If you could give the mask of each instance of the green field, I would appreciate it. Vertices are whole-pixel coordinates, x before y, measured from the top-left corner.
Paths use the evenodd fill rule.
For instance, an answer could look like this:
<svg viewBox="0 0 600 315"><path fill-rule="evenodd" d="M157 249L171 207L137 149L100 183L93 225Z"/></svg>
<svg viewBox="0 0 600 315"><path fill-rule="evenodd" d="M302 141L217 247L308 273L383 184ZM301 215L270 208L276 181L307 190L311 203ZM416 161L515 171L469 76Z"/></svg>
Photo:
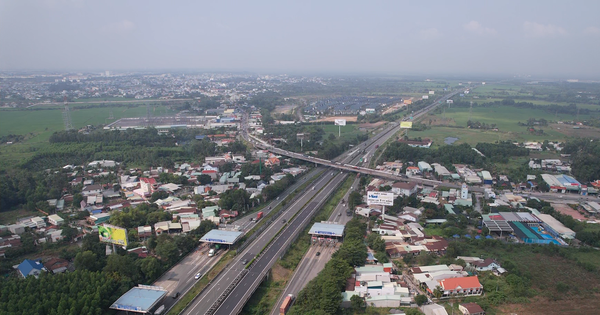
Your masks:
<svg viewBox="0 0 600 315"><path fill-rule="evenodd" d="M64 129L62 109L39 109L33 110L4 110L0 111L0 136L11 134L27 135L28 142L43 142L47 141L51 134ZM89 125L100 125L112 122L120 118L129 117L142 117L146 115L146 106L131 107L117 106L110 107L81 108L73 108L70 110L73 127L77 129ZM153 116L163 116L176 113L166 107L161 105L151 107ZM113 113L114 119L108 120L111 109Z"/></svg>
<svg viewBox="0 0 600 315"><path fill-rule="evenodd" d="M528 132L525 126L519 126L517 122L526 122L528 118L545 119L549 121L560 120L572 120L576 118L572 115L562 114L555 115L544 110L503 106L493 106L489 107L474 107L469 115L469 108L446 108L443 114L430 114L422 119L423 123L428 124L432 121L431 129L423 131L409 130L409 138L419 137L432 139L435 145L443 145L443 140L447 137L456 137L460 139L455 144L466 143L473 145L480 142L492 142L500 140L525 141L564 140L571 136L564 133L572 127L565 125L561 127L551 126L537 127L544 130L545 135L535 135ZM472 129L466 128L469 119L491 125L495 124L499 131ZM579 115L583 119L590 118L586 115ZM461 126L465 128L453 128L448 126ZM437 123L446 126L436 126Z"/></svg>
<svg viewBox="0 0 600 315"><path fill-rule="evenodd" d="M337 126L330 124L321 126L325 132L323 139L328 139L331 133L335 136L336 140L349 140L354 138L360 134L364 134L364 132L359 130L358 124L348 124L345 126ZM341 127L341 136L342 137L338 138L338 128Z"/></svg>

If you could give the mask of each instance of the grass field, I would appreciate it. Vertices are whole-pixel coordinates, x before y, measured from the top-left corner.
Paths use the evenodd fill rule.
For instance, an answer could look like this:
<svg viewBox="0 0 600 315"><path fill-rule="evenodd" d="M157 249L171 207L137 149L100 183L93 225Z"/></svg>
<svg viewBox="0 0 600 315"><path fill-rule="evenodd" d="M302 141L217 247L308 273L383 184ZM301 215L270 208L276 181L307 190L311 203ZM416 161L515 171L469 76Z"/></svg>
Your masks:
<svg viewBox="0 0 600 315"><path fill-rule="evenodd" d="M43 142L47 141L51 134L64 129L62 109L46 109L42 110L4 110L0 111L0 136L11 134L27 135L30 142ZM146 106L131 107L117 106L106 106L108 107L88 108L73 108L70 110L73 127L77 129L89 125L97 125L106 124L125 117L139 117L146 116ZM161 105L151 106L152 116L163 116L176 113L167 107ZM113 113L114 119L108 120L111 109Z"/></svg>
<svg viewBox="0 0 600 315"><path fill-rule="evenodd" d="M331 133L334 135L337 140L338 138L338 128L341 127L341 137L338 139L342 141L345 140L349 140L354 138L360 134L364 134L364 132L359 130L358 124L348 124L345 126L337 126L329 124L321 125L321 126L325 132L324 139L328 139Z"/></svg>
<svg viewBox="0 0 600 315"><path fill-rule="evenodd" d="M575 134L572 126L564 125L554 125L541 127L537 129L544 129L545 135L535 135L528 132L524 126L519 126L517 122L525 122L530 118L553 120L571 120L576 118L571 115L562 114L555 115L540 109L533 109L502 106L493 106L489 107L474 107L469 115L469 108L446 108L444 114L431 114L423 118L422 122L426 124L431 120L432 128L424 131L409 131L409 138L419 137L432 139L435 145L444 145L443 140L448 136L460 138L455 144L466 143L473 145L480 142L492 142L500 140L525 141L564 140L574 136L585 136L600 137L600 130L590 129L581 129ZM498 131L445 127L449 126L459 126L466 127L469 118L473 121L477 121L491 125L496 124ZM584 119L588 117L584 115L579 116ZM435 126L438 124L447 126Z"/></svg>

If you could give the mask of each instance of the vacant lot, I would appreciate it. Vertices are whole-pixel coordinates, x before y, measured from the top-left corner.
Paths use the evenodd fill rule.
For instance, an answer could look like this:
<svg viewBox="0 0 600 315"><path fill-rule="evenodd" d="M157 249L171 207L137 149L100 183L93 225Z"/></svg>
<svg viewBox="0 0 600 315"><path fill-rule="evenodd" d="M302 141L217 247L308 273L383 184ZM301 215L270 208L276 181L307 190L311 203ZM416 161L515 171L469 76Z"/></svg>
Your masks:
<svg viewBox="0 0 600 315"><path fill-rule="evenodd" d="M557 211L563 214L569 215L578 220L586 220L585 216L579 212L580 211L575 210L569 206L564 204L552 204L552 207Z"/></svg>
<svg viewBox="0 0 600 315"><path fill-rule="evenodd" d="M443 145L443 140L447 137L455 137L460 139L455 143L468 143L473 145L479 142L492 142L501 140L522 141L564 140L570 137L579 136L596 137L600 138L600 132L597 128L575 129L568 125L562 124L554 124L538 127L544 131L544 135L538 135L528 132L526 126L519 126L519 122L525 123L529 118L552 120L572 120L576 118L572 115L560 114L556 115L540 109L519 108L508 106L493 106L489 107L474 107L469 114L469 108L445 108L444 113L427 115L421 120L425 125L430 125L431 129L423 131L409 130L409 137L431 138L435 145ZM474 129L466 129L468 120L477 121L498 128L498 131ZM579 115L584 120L588 116ZM453 128L453 126L465 128Z"/></svg>
<svg viewBox="0 0 600 315"><path fill-rule="evenodd" d="M2 110L0 113L0 136L11 134L26 135L29 142L43 142L47 141L51 134L64 129L62 109L33 109L29 110ZM73 127L77 129L89 125L103 125L125 117L141 117L146 116L146 106L127 107L123 106L106 106L108 107L85 108L71 108L70 112ZM161 105L151 106L151 115L156 116L162 116L175 114L175 112L164 106ZM109 120L111 109L114 119Z"/></svg>
<svg viewBox="0 0 600 315"><path fill-rule="evenodd" d="M325 117L315 121L318 122L333 122L337 119L344 119L348 122L356 122L357 120L357 116L334 116L332 117Z"/></svg>

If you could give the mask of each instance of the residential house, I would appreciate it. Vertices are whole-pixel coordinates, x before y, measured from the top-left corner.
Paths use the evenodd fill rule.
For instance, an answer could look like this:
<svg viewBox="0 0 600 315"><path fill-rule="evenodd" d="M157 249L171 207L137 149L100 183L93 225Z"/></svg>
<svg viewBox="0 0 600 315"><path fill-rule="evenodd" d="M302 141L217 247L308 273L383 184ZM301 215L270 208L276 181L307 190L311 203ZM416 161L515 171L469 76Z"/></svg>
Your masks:
<svg viewBox="0 0 600 315"><path fill-rule="evenodd" d="M444 306L438 304L432 303L434 304L429 304L421 306L421 311L426 315L449 315L444 307Z"/></svg>
<svg viewBox="0 0 600 315"><path fill-rule="evenodd" d="M19 264L17 268L19 273L21 277L25 278L30 275L35 277L36 279L40 275L42 271L45 271L45 269L41 262L38 260L32 260L26 259L20 264Z"/></svg>
<svg viewBox="0 0 600 315"><path fill-rule="evenodd" d="M469 276L471 277L450 278L439 281L439 284L444 292L442 297L450 297L455 295L470 296L477 295L481 295L483 291L483 287L479 280L477 276ZM428 288L428 292L433 295L433 289Z"/></svg>
<svg viewBox="0 0 600 315"><path fill-rule="evenodd" d="M64 219L59 216L55 214L53 214L48 216L48 222L53 225L57 225L58 226L64 224Z"/></svg>
<svg viewBox="0 0 600 315"><path fill-rule="evenodd" d="M417 184L414 182L397 182L392 185L392 192L397 196L410 196L416 193L417 189Z"/></svg>
<svg viewBox="0 0 600 315"><path fill-rule="evenodd" d="M492 271L501 267L496 261L490 258L488 258L484 260L474 261L468 264L473 267L478 271Z"/></svg>
<svg viewBox="0 0 600 315"><path fill-rule="evenodd" d="M46 270L55 274L62 273L66 271L68 267L69 263L67 260L58 258L53 258L43 264Z"/></svg>
<svg viewBox="0 0 600 315"><path fill-rule="evenodd" d="M476 303L470 302L472 303L464 303L459 305L459 309L462 313L464 315L484 315L485 311Z"/></svg>
<svg viewBox="0 0 600 315"><path fill-rule="evenodd" d="M93 185L85 186L82 190L81 194L85 196L92 195L97 195L102 193L102 189L103 190L101 185L95 184L97 185Z"/></svg>

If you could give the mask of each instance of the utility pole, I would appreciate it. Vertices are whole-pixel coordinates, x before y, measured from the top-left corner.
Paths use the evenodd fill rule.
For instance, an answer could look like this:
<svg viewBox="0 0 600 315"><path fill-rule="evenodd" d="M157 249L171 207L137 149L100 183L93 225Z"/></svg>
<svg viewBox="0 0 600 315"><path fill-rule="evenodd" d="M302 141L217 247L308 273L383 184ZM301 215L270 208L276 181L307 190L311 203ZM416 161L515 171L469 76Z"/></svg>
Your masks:
<svg viewBox="0 0 600 315"><path fill-rule="evenodd" d="M67 100L67 96L64 96L63 101L64 99L63 123L64 121L65 130L67 131L73 129L70 113L70 111Z"/></svg>

